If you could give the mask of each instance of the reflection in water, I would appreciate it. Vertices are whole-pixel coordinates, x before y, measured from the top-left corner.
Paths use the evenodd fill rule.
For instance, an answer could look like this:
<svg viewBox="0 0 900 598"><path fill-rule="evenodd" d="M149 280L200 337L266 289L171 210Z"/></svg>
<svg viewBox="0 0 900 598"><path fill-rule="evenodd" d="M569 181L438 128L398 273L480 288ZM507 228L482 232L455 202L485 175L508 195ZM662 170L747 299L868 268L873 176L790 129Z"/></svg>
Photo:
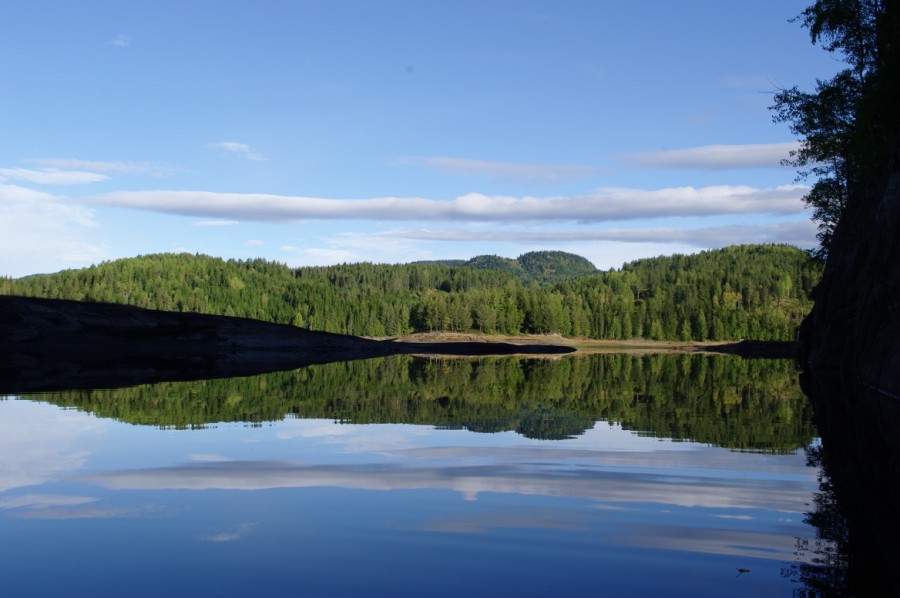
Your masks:
<svg viewBox="0 0 900 598"><path fill-rule="evenodd" d="M525 595L623 593L705 596L760 596L818 588L816 577L828 574L815 551L797 546L816 546L815 517L807 515L819 484L803 450L815 437L810 410L787 363L696 356L600 356L584 359L540 360L497 359L437 361L397 358L329 365L235 380L153 385L113 391L59 393L34 397L42 402L0 400L0 559L8 566L11 595L60 595L82 592L110 596L141 578L140 592L157 595L178 587L186 594L370 594L374 588L399 596L497 593ZM80 410L126 421L93 418ZM60 411L46 402L79 408Z"/></svg>
<svg viewBox="0 0 900 598"><path fill-rule="evenodd" d="M815 418L823 443L810 457L822 465L820 489L808 518L816 527L823 546L814 551L816 567L795 566L792 572L807 585L823 593L883 596L900 594L900 516L896 513L900 500L900 401L895 397L874 392L828 372L814 371L802 375L803 386L815 408Z"/></svg>
<svg viewBox="0 0 900 598"><path fill-rule="evenodd" d="M478 451L438 451L423 449L395 452L386 463L318 464L311 465L282 461L235 461L184 464L171 467L111 471L98 473L82 479L116 490L207 489L256 490L279 488L327 487L369 490L451 490L472 501L487 493L559 496L613 503L655 502L672 506L720 509L773 509L790 513L808 494L808 481L805 477L793 478L793 470L781 480L777 489L760 486L752 474L772 475L764 459L742 458L741 464L743 476L723 475L718 466L728 470L736 461L715 451L696 450L666 454L637 451L567 451L535 449L484 448ZM621 475L641 468L647 472L642 476ZM572 467L581 468L577 475L573 475Z"/></svg>
<svg viewBox="0 0 900 598"><path fill-rule="evenodd" d="M812 510L807 513L805 522L816 528L816 539L798 538L796 548L798 556L803 557L785 568L784 575L802 583L808 589L822 595L850 595L848 576L848 523L835 494L829 471L829 464L825 461L823 446L820 444L807 448L808 465L819 468L819 490L815 493L811 504Z"/></svg>
<svg viewBox="0 0 900 598"><path fill-rule="evenodd" d="M474 360L425 360L406 356L320 365L297 370L243 378L144 385L126 389L49 393L35 398L136 424L188 427L227 421L263 422L280 420L285 417L326 418L348 423L413 423L483 432L515 431L532 439L559 439L576 437L599 420L620 423L624 428L659 437L697 441L735 449L787 453L808 445L813 437L811 413L789 361L743 360L725 356L681 355L597 355L583 358L547 359L489 358Z"/></svg>

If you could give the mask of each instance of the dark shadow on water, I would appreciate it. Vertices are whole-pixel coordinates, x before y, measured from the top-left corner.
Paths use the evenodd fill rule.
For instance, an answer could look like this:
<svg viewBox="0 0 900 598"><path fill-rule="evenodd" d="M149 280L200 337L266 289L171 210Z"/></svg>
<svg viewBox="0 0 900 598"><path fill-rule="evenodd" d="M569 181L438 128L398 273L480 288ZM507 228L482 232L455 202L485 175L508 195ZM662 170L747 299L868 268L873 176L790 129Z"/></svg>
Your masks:
<svg viewBox="0 0 900 598"><path fill-rule="evenodd" d="M817 528L820 542L817 546L798 546L798 550L814 553L814 564L796 566L784 573L804 583L809 591L802 596L900 596L900 466L900 402L896 398L868 390L828 372L816 372L801 375L802 387L813 404L815 422L822 440L821 446L810 449L809 456L812 463L821 465L820 489L806 520Z"/></svg>
<svg viewBox="0 0 900 598"><path fill-rule="evenodd" d="M806 448L807 464L819 470L818 478L819 488L803 521L816 529L816 538L797 538L795 550L796 561L784 567L782 571L783 576L803 585L803 589L796 590L793 595L806 597L819 596L851 596L848 574L849 524L835 493L828 464L824 458L824 449L820 443Z"/></svg>

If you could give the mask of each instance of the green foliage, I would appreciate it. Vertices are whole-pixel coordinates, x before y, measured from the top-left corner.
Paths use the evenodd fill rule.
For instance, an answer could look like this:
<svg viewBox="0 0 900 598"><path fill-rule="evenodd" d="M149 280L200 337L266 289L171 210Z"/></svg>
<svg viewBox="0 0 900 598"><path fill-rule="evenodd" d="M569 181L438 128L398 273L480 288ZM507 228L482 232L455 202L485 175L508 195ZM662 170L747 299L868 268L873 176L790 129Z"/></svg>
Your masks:
<svg viewBox="0 0 900 598"><path fill-rule="evenodd" d="M494 255L480 255L462 263L461 266L477 269L488 270L497 270L511 273L520 276L526 276L521 261Z"/></svg>
<svg viewBox="0 0 900 598"><path fill-rule="evenodd" d="M8 294L130 304L146 308L239 316L331 332L369 336L396 336L414 332L443 331L514 334L547 333L605 339L648 338L678 340L732 339L789 340L811 306L810 292L819 279L820 266L796 248L785 246L741 246L697 254L640 260L623 266L622 270L590 274L550 285L526 284L516 272L428 263L397 265L351 264L293 269L263 260L223 260L201 255L160 254L113 261L88 268L0 281ZM523 261L535 272L544 272L555 263L553 276L571 276L593 265L559 252L536 252ZM490 258L481 263L501 263Z"/></svg>
<svg viewBox="0 0 900 598"><path fill-rule="evenodd" d="M290 417L325 418L348 423L406 423L485 432L516 431L531 438L556 439L577 436L600 420L646 435L707 443L737 449L779 453L794 451L811 443L814 433L810 407L800 389L796 373L788 361L748 360L724 356L682 355L636 356L619 354L553 360L505 358L430 360L402 356L371 360L334 363L243 378L154 384L114 390L74 391L38 395L28 398L76 408L131 423L167 427L192 427L225 421L264 422Z"/></svg>
<svg viewBox="0 0 900 598"><path fill-rule="evenodd" d="M804 198L804 202L813 210L812 218L818 222L820 249L817 254L822 257L826 256L835 227L846 209L850 187L855 182L856 174L851 156L851 141L855 120L855 113L860 94L859 83L851 70L845 70L830 81L818 81L815 93L802 92L796 87L780 91L775 95L775 122L791 122L791 132L803 138L803 143L784 163L799 168L798 181L813 176L816 180Z"/></svg>
<svg viewBox="0 0 900 598"><path fill-rule="evenodd" d="M540 283L550 283L578 278L596 273L596 268L591 262L580 256L560 251L539 251L526 253L518 257L517 260L528 274Z"/></svg>
<svg viewBox="0 0 900 598"><path fill-rule="evenodd" d="M581 256L560 251L537 251L526 253L514 259L493 255L479 255L467 261L457 260L445 260L415 263L421 265L434 265L457 266L481 270L493 270L514 275L526 284L533 283L547 285L596 273L596 268L591 262Z"/></svg>
<svg viewBox="0 0 900 598"><path fill-rule="evenodd" d="M813 219L819 222L820 257L826 256L836 227L851 200L891 152L889 145L897 129L897 107L900 96L897 83L900 72L900 11L896 4L882 0L819 0L802 12L798 19L809 30L812 43L820 43L827 51L837 53L848 66L829 80L818 80L815 92L804 92L795 87L775 93L774 121L790 123L792 132L801 138L801 147L785 162L800 169L798 178L816 177L804 200L813 210Z"/></svg>

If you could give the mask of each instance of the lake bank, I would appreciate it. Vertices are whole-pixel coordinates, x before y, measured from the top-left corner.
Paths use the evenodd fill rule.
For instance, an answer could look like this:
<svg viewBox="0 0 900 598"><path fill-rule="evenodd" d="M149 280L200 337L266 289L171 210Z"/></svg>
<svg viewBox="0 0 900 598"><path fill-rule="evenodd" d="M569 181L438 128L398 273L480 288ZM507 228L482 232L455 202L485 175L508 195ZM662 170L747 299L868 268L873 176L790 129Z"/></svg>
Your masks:
<svg viewBox="0 0 900 598"><path fill-rule="evenodd" d="M565 337L558 335L522 335L516 336L473 333L455 333L433 332L431 333L418 333L396 337L378 337L371 340L411 343L434 344L463 342L468 343L504 344L533 347L538 346L563 346L572 348L574 354L618 353L637 354L696 353L705 354L730 354L750 358L794 359L799 345L790 341L763 341L741 340L699 341L677 341L640 339L610 340Z"/></svg>
<svg viewBox="0 0 900 598"><path fill-rule="evenodd" d="M461 355L563 354L574 352L571 347L548 344L471 343L462 341L409 343L400 341L389 342L317 331L248 319L194 313L157 311L122 305L0 295L0 393L31 392L77 388L106 388L152 382L240 376L302 367L313 364L381 357L398 354Z"/></svg>
<svg viewBox="0 0 900 598"><path fill-rule="evenodd" d="M437 356L552 355L602 353L726 353L750 357L790 358L794 355L792 343L732 342L685 342L633 340L609 341L564 338L560 336L499 336L493 335L429 333L386 339L375 339L328 333L248 319L183 312L166 312L121 305L10 296L0 297L0 393L36 392L74 388L106 388L166 380L170 381L237 376L302 367L313 364L406 354Z"/></svg>

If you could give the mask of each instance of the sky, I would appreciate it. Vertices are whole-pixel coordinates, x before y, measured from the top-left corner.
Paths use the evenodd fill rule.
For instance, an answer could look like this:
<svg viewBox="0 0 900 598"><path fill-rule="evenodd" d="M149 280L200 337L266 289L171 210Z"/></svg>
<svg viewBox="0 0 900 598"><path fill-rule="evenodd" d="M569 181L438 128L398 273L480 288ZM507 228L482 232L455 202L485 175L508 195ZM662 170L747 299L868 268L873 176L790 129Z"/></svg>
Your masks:
<svg viewBox="0 0 900 598"><path fill-rule="evenodd" d="M560 250L583 255L604 271L642 257L694 252L741 243L785 243L814 248L816 228L801 200L809 184L780 162L797 143L786 124L772 122L773 92L796 85L807 90L842 67L838 59L810 43L808 32L791 20L811 2L790 0L608 2L600 0L371 0L208 0L33 0L4 2L0 30L0 252L0 276L20 277L152 253L187 252L237 259L261 258L294 266L358 262L393 263L494 254L512 258L532 250Z"/></svg>

